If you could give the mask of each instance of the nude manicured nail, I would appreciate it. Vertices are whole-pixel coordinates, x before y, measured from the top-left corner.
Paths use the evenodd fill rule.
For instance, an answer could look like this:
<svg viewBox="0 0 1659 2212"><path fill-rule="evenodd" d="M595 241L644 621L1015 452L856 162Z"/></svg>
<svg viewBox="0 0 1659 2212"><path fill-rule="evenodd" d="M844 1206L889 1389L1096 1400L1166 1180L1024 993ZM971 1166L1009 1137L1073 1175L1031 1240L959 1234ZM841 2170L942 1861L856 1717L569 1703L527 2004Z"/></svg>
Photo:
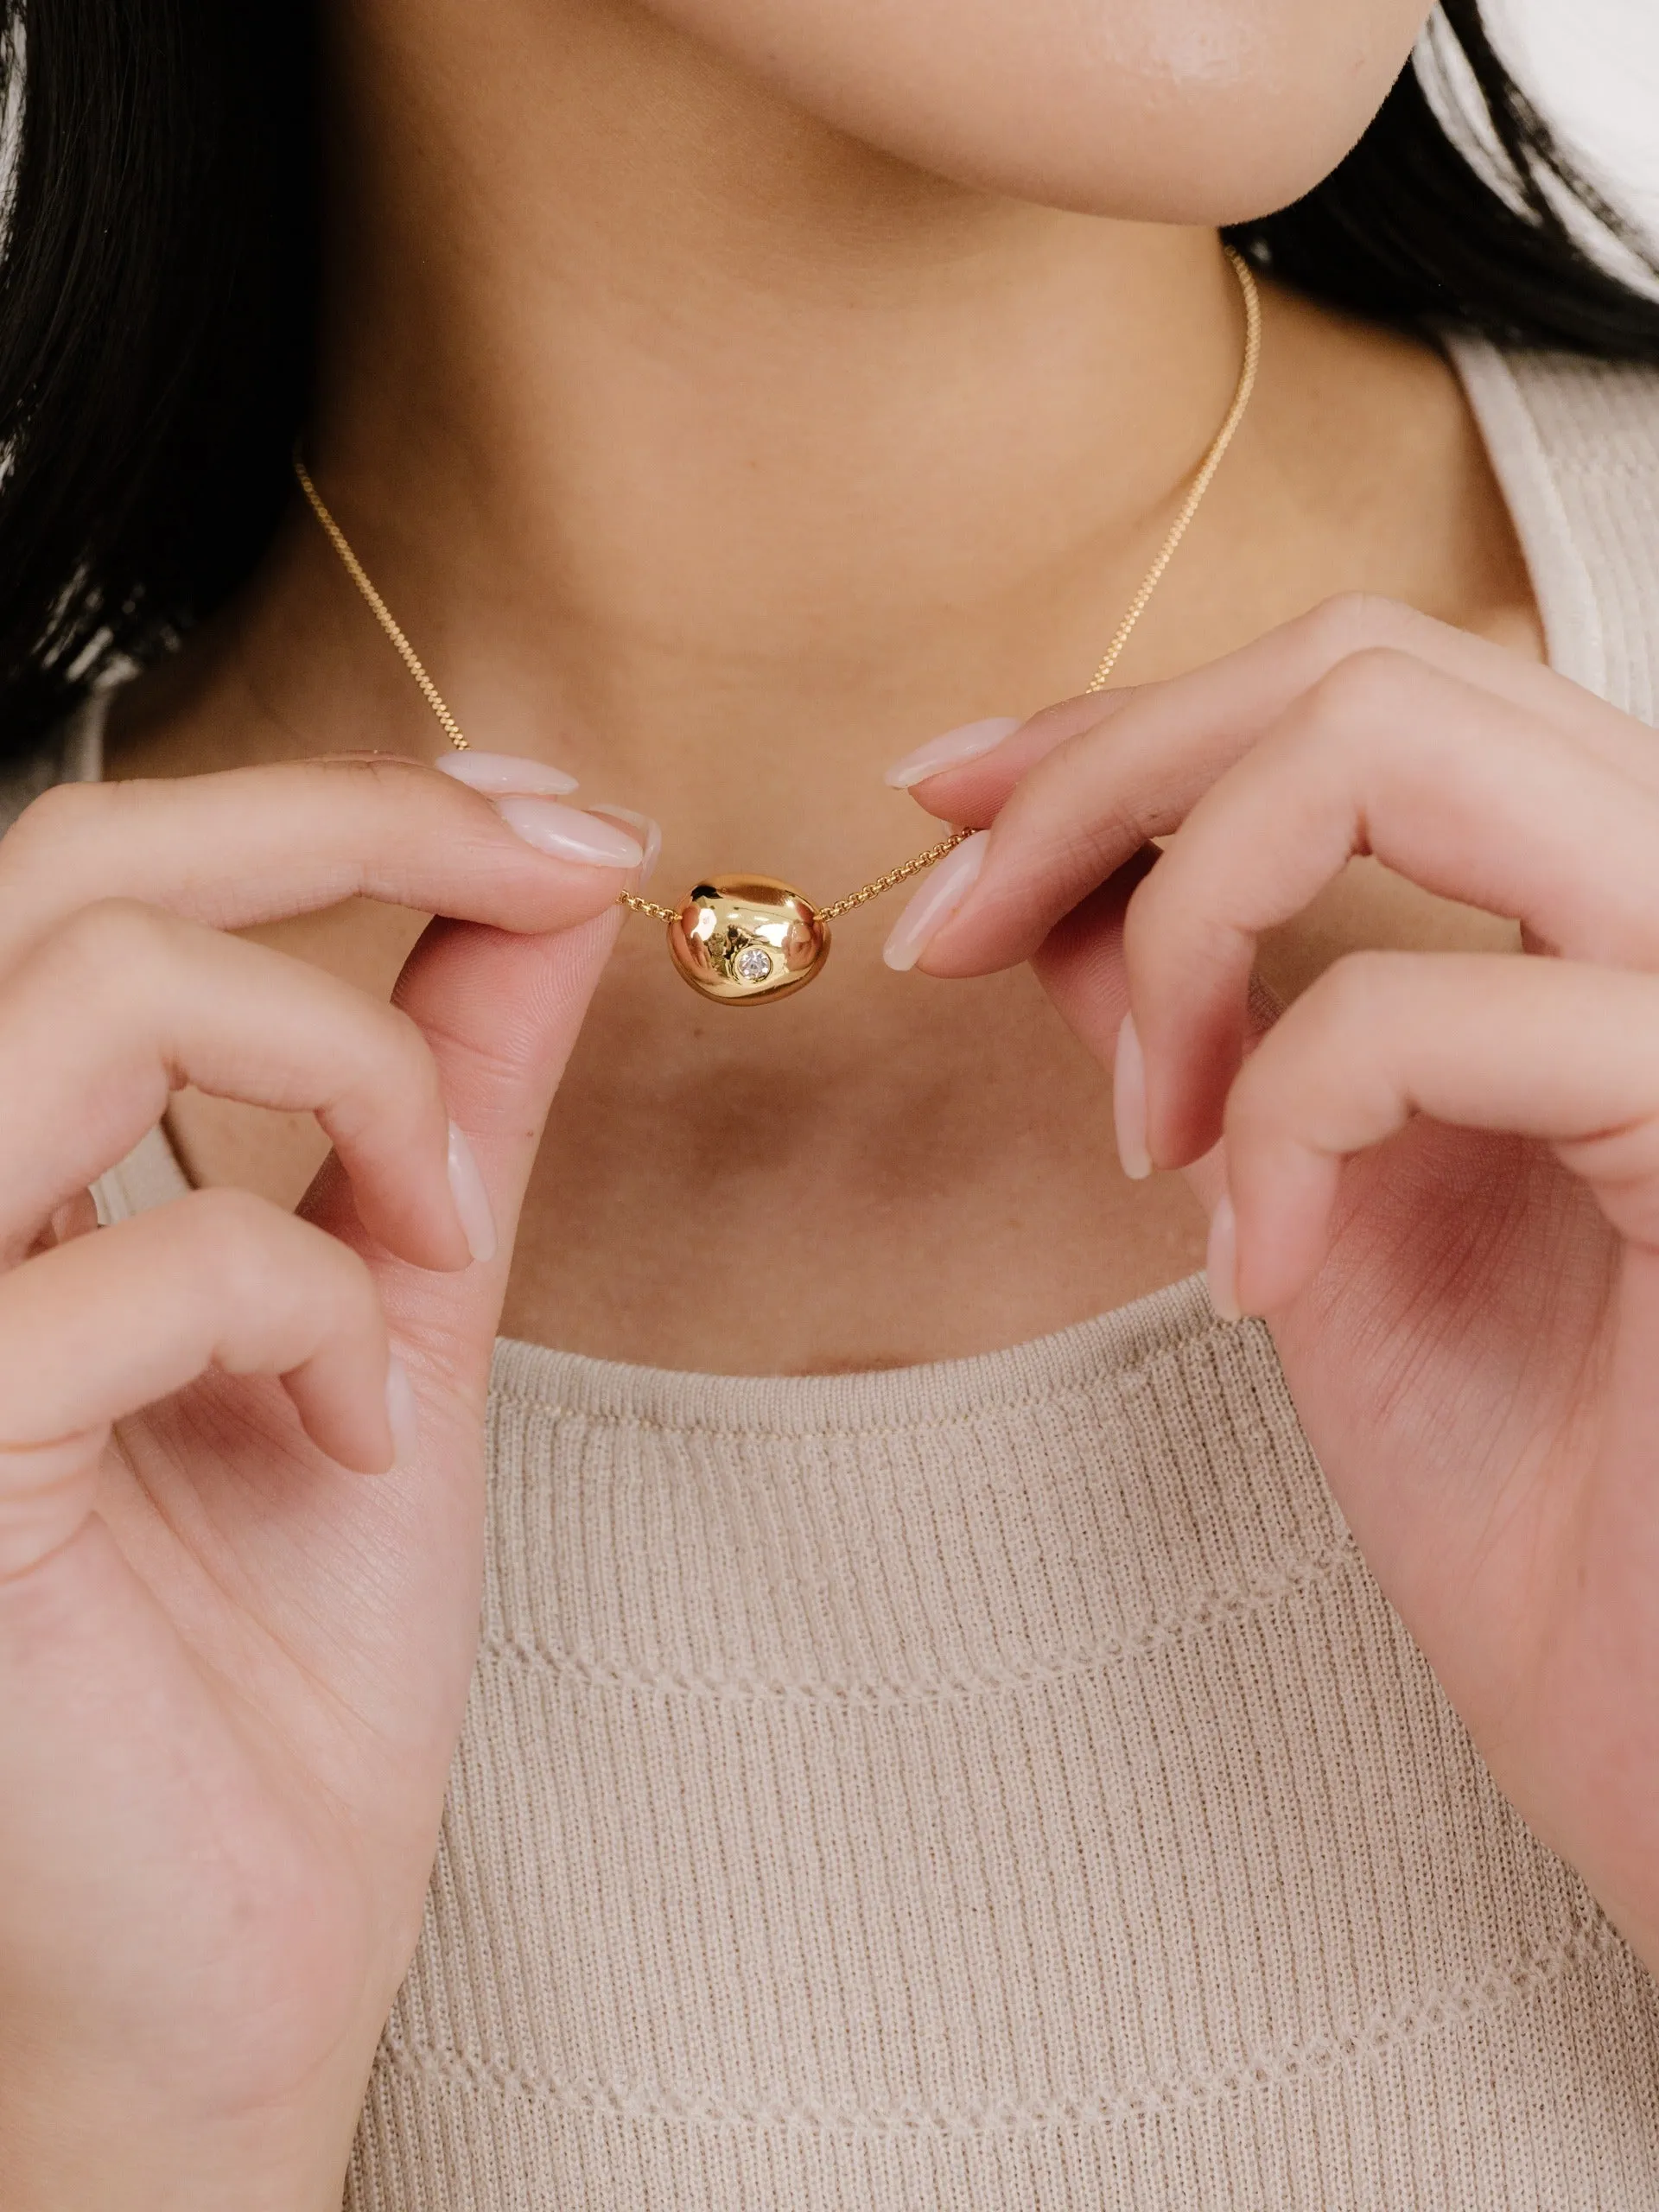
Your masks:
<svg viewBox="0 0 1659 2212"><path fill-rule="evenodd" d="M887 785L904 791L948 767L962 765L990 751L1021 726L1020 717L1001 716L985 719L952 729L923 745L888 768L884 778Z"/></svg>
<svg viewBox="0 0 1659 2212"><path fill-rule="evenodd" d="M511 795L495 801L501 817L518 835L542 853L575 863L635 870L645 861L644 845L632 836L596 817L539 796Z"/></svg>
<svg viewBox="0 0 1659 2212"><path fill-rule="evenodd" d="M512 794L563 795L577 789L577 779L551 765L518 756L469 750L450 753L432 764L442 773L477 791L492 796Z"/></svg>
<svg viewBox="0 0 1659 2212"><path fill-rule="evenodd" d="M401 1466L409 1463L416 1452L420 1434L420 1419L416 1395L407 1370L395 1355L389 1361L385 1387L386 1412L394 1446L394 1465Z"/></svg>
<svg viewBox="0 0 1659 2212"><path fill-rule="evenodd" d="M458 1126L452 1122L448 1126L448 1171L449 1185L472 1259L475 1262L486 1262L494 1256L498 1242L493 1212L480 1173L468 1141Z"/></svg>
<svg viewBox="0 0 1659 2212"><path fill-rule="evenodd" d="M622 823L636 836L644 848L645 858L638 875L636 887L641 888L650 880L660 855L662 838L661 828L654 820L632 809L608 804L595 804L587 810Z"/></svg>
<svg viewBox="0 0 1659 2212"><path fill-rule="evenodd" d="M939 861L903 912L884 945L883 959L891 969L902 972L912 969L931 939L961 907L976 880L984 862L989 832L979 830Z"/></svg>
<svg viewBox="0 0 1659 2212"><path fill-rule="evenodd" d="M1113 1074L1113 1112L1117 1148L1124 1175L1131 1179L1146 1179L1152 1170L1147 1138L1147 1109L1144 1056L1132 1014L1126 1014L1120 1027Z"/></svg>
<svg viewBox="0 0 1659 2212"><path fill-rule="evenodd" d="M1219 1319L1235 1323L1243 1318L1236 1287L1236 1224L1235 1211L1230 1198L1224 1192L1217 1204L1211 1221L1206 1256L1206 1275L1210 1300Z"/></svg>

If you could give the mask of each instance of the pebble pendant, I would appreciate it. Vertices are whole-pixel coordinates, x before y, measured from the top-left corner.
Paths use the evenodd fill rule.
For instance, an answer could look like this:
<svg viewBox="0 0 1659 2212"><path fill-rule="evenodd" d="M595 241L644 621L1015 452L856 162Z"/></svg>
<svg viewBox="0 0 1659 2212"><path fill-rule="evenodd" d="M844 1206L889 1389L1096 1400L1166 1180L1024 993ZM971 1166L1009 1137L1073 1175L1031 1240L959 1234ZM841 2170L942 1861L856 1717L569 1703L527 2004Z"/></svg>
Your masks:
<svg viewBox="0 0 1659 2212"><path fill-rule="evenodd" d="M667 925L668 945L675 967L703 995L726 1004L757 1003L785 996L809 983L823 967L830 950L830 929L809 902L790 886L766 876L727 875L696 885L686 904Z"/></svg>

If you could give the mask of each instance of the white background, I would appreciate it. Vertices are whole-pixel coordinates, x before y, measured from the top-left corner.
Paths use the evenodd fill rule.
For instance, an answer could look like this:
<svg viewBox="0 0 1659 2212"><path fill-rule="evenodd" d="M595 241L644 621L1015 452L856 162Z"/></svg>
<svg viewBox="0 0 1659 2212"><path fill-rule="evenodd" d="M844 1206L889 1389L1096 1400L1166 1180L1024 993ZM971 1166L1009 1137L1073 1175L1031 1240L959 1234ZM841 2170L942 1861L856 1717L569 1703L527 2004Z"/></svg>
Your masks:
<svg viewBox="0 0 1659 2212"><path fill-rule="evenodd" d="M1619 201L1659 240L1659 0L1488 0L1488 15L1517 75L1544 111Z"/></svg>

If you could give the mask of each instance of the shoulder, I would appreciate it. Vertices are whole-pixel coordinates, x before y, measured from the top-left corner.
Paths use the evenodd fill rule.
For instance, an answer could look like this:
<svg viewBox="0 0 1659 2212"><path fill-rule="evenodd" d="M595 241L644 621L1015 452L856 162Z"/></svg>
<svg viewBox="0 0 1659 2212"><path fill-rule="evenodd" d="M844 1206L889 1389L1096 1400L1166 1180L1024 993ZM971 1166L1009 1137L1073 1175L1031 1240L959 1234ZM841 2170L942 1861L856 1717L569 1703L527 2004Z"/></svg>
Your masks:
<svg viewBox="0 0 1659 2212"><path fill-rule="evenodd" d="M1560 353L1503 350L1483 340L1452 336L1446 340L1505 493L1546 619L1553 664L1567 674L1642 719L1659 724L1659 367Z"/></svg>

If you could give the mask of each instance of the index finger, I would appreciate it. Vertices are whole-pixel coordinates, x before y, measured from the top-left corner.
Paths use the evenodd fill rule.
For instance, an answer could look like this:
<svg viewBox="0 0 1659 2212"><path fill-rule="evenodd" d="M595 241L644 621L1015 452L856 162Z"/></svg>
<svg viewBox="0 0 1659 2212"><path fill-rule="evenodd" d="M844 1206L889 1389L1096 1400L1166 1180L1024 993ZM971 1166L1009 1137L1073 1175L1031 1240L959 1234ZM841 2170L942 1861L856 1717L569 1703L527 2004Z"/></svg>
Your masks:
<svg viewBox="0 0 1659 2212"><path fill-rule="evenodd" d="M1394 601L1353 594L1332 601L1217 661L1164 683L1071 701L1034 718L984 757L912 786L928 810L971 828L995 823L976 886L918 962L930 974L956 976L980 974L1029 958L1058 920L1147 842L1173 833L1205 792L1307 692L1349 659L1381 647L1407 653L1426 665L1524 710L1597 760L1659 791L1659 750L1644 728L1553 671Z"/></svg>
<svg viewBox="0 0 1659 2212"><path fill-rule="evenodd" d="M512 821L489 798L423 765L391 756L368 755L266 765L175 779L57 785L32 804L0 842L0 963L15 958L45 931L96 899L129 898L220 929L238 929L364 897L523 933L562 931L594 917L631 885L645 861L640 842L613 822L539 796L510 801Z"/></svg>

